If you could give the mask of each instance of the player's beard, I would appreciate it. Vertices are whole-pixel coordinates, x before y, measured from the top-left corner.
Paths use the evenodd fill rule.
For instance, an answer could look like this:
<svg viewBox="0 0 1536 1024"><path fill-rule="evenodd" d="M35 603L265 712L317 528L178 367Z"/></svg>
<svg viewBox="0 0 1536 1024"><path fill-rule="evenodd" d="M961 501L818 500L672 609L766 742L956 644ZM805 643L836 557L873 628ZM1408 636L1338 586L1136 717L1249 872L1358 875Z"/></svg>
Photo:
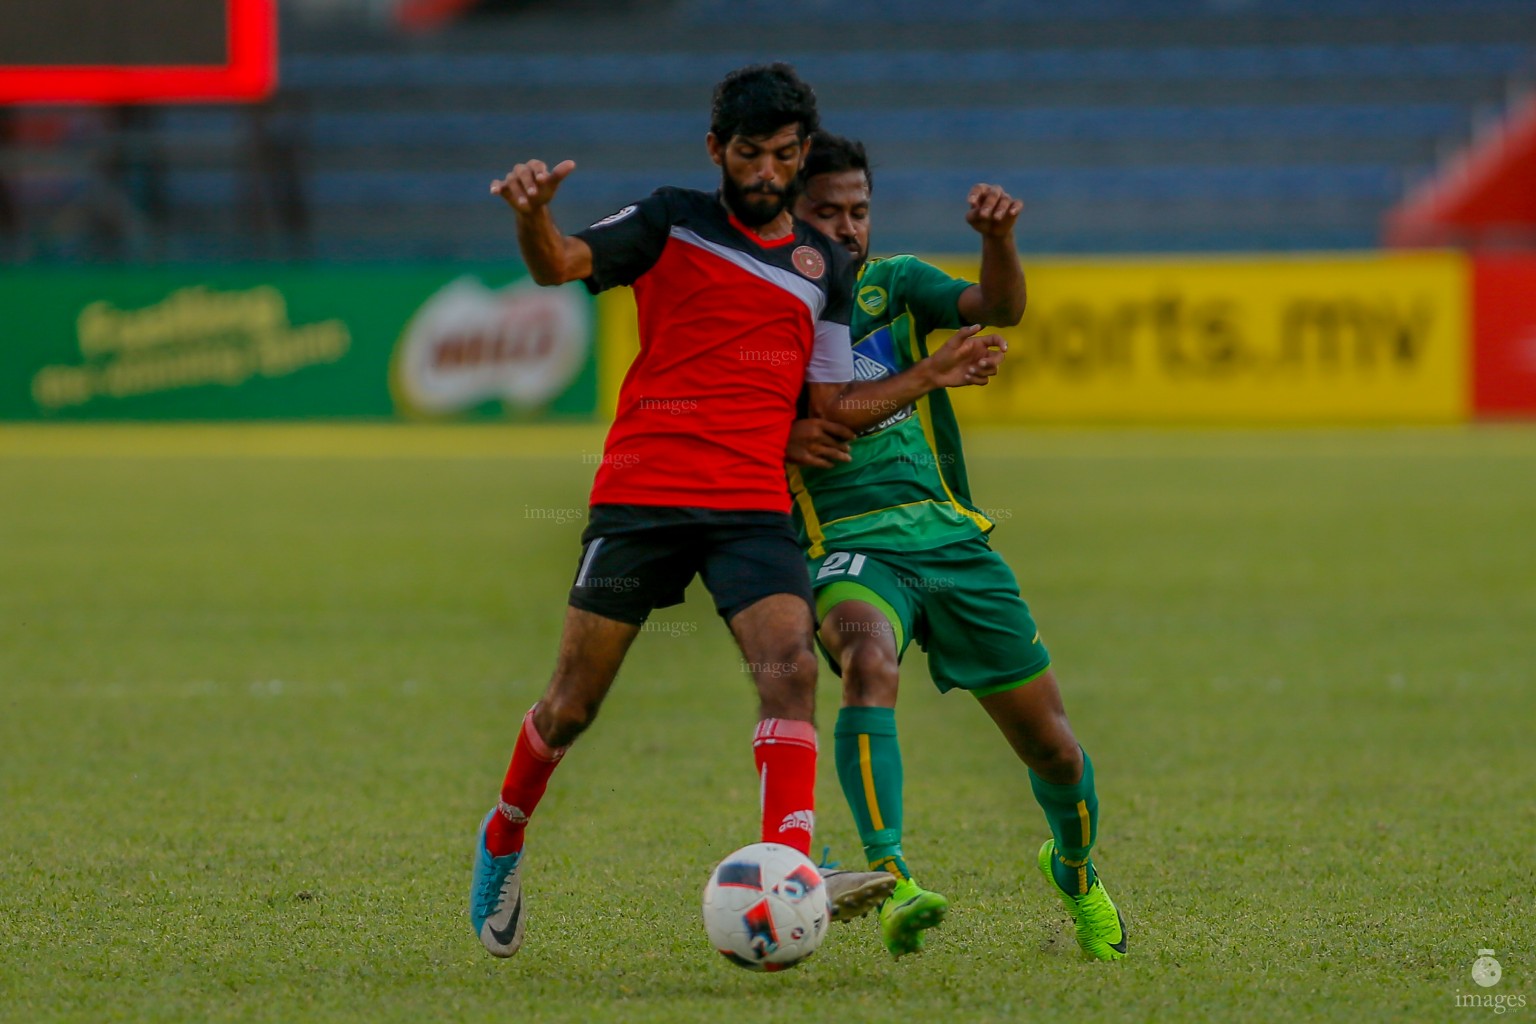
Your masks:
<svg viewBox="0 0 1536 1024"><path fill-rule="evenodd" d="M782 189L763 183L743 188L727 173L722 176L722 192L725 203L738 220L748 227L756 228L771 222L792 205L800 190L799 177L794 178L786 188Z"/></svg>

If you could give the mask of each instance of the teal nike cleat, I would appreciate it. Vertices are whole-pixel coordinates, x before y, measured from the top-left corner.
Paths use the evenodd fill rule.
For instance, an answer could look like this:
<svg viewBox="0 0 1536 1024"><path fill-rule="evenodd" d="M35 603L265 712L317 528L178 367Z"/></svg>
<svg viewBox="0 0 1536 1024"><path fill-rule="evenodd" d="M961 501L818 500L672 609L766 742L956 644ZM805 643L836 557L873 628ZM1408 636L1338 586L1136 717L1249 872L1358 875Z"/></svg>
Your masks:
<svg viewBox="0 0 1536 1024"><path fill-rule="evenodd" d="M515 954L522 944L526 919L523 910L520 871L522 852L494 858L486 847L485 837L488 825L498 810L494 808L482 822L477 837L477 847L470 901L470 914L472 926L483 945L494 956L506 958Z"/></svg>

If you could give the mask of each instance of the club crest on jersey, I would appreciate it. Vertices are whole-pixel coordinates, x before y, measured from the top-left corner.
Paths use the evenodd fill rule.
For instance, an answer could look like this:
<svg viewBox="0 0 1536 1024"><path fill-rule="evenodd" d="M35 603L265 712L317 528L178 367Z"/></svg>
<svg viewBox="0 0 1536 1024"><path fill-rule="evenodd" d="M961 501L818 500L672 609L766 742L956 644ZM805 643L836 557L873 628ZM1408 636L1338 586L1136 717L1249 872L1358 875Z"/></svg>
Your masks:
<svg viewBox="0 0 1536 1024"><path fill-rule="evenodd" d="M604 227L622 220L633 214L637 209L637 205L631 204L597 221L590 225L592 229Z"/></svg>
<svg viewBox="0 0 1536 1024"><path fill-rule="evenodd" d="M872 316L879 315L886 307L888 299L887 293L884 289L874 285L868 285L859 289L857 293L857 303L863 311Z"/></svg>
<svg viewBox="0 0 1536 1024"><path fill-rule="evenodd" d="M815 280L823 276L825 269L825 260L821 253L811 246L801 245L791 253L791 259L794 266L801 274L810 279Z"/></svg>

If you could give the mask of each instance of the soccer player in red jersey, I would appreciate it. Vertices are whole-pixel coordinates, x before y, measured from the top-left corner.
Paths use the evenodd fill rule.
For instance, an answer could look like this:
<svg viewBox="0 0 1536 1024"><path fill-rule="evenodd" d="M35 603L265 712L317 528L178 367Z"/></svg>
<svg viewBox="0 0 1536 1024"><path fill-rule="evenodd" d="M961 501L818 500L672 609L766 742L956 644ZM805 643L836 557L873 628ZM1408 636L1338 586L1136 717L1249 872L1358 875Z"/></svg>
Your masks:
<svg viewBox="0 0 1536 1024"><path fill-rule="evenodd" d="M790 521L782 458L802 387L815 415L857 430L926 389L987 373L987 340L962 331L930 377L876 383L851 400L852 358L848 329L855 270L849 253L790 214L799 172L818 122L814 92L785 64L740 68L717 86L706 146L723 173L716 194L665 187L570 236L559 230L548 207L575 163L522 162L491 187L515 212L520 250L534 280L547 286L582 280L593 293L621 285L634 288L641 349L625 377L597 476L554 672L543 696L523 720L496 808L481 823L471 900L471 924L490 953L510 957L522 943L525 920L521 889L524 831L553 771L573 741L591 724L633 640L651 610L678 604L695 575L701 575L757 683L761 711L753 745L761 795L761 838L810 852L817 745L813 716L817 669L810 583ZM836 921L862 915L888 895L895 880L886 872L827 872L830 912Z"/></svg>

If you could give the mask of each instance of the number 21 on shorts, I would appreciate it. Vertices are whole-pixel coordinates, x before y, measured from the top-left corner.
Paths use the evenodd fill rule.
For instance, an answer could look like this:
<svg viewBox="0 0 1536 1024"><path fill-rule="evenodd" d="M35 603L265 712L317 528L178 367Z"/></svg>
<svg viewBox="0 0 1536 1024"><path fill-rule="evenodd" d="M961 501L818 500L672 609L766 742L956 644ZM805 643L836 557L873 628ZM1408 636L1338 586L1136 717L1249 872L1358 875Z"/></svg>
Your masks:
<svg viewBox="0 0 1536 1024"><path fill-rule="evenodd" d="M866 556L862 554L851 554L847 552L834 552L829 555L823 563L815 577L819 581L831 576L843 574L854 576L859 575L866 561Z"/></svg>

